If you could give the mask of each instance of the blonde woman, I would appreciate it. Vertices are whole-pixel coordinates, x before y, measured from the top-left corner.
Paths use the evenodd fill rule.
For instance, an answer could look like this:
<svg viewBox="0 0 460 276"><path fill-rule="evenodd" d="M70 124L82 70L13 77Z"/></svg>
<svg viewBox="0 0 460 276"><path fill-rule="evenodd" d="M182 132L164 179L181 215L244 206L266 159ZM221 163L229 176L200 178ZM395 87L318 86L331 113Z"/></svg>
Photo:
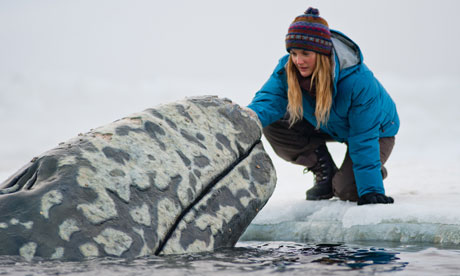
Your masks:
<svg viewBox="0 0 460 276"><path fill-rule="evenodd" d="M257 93L248 107L256 113L264 128L264 134L276 153L282 158L290 162L304 166L316 176L313 187L306 192L307 200L329 199L335 196L342 200L357 201L358 205L378 203L393 203L393 198L385 195L383 180L386 176L386 170L383 166L391 153L399 126L399 120L395 104L387 92L364 63L360 49L353 41L338 31L330 30L326 21L320 16L317 9L309 8L305 13L295 18L289 28L286 38L286 48L289 54L281 58L271 77ZM336 141L346 143L348 149L343 163L338 170L326 146L326 141Z"/></svg>

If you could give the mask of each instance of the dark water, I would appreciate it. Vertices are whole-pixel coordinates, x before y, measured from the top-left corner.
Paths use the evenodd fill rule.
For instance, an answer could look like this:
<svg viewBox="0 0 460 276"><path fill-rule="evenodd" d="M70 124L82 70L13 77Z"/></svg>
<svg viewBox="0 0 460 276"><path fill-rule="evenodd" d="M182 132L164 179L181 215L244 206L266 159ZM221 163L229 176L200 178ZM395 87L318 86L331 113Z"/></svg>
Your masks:
<svg viewBox="0 0 460 276"><path fill-rule="evenodd" d="M25 262L17 257L0 257L0 275L96 275L100 276L111 275L391 275L395 274L406 275L429 275L433 273L440 275L460 275L460 251L453 249L440 249L417 246L408 246L391 249L387 248L367 246L356 246L336 244L308 244L288 242L241 242L234 248L216 251L218 252L143 258L130 260L106 258L89 260L82 262L43 261L35 260L31 262Z"/></svg>

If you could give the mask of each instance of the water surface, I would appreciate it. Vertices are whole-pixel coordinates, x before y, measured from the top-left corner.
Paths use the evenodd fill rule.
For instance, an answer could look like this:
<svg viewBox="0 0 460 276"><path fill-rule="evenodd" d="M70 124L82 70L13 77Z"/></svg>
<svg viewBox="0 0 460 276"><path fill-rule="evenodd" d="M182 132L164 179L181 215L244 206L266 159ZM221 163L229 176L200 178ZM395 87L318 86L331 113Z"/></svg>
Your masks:
<svg viewBox="0 0 460 276"><path fill-rule="evenodd" d="M216 252L166 256L154 256L130 260L111 258L98 258L81 262L46 261L34 260L30 262L26 262L17 257L0 257L0 275L96 275L100 276L117 275L219 275L349 275L427 275L431 274L444 275L460 275L460 250L455 248L437 248L418 245L406 245L379 247L363 245L329 244L314 244L287 242L239 242L235 248L224 249Z"/></svg>

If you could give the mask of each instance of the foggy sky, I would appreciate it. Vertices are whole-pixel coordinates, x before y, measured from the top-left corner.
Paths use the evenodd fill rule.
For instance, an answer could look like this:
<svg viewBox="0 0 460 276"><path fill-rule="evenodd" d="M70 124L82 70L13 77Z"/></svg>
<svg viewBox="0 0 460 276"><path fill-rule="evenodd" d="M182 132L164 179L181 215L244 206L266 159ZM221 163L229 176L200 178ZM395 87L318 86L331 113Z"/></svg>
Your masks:
<svg viewBox="0 0 460 276"><path fill-rule="evenodd" d="M250 80L262 81L266 79L280 57L285 54L284 37L291 21L310 6L317 7L332 29L343 31L358 44L363 52L365 61L376 74L389 74L405 77L460 76L459 34L460 18L457 14L460 7L459 2L454 0L427 1L411 0L371 1L367 0L337 1L278 1L256 0L215 1L211 0L181 1L154 1L86 0L72 1L50 0L1 0L0 5L0 76L13 77L19 75L63 74L132 81L153 79L166 75L184 76L201 79Z"/></svg>

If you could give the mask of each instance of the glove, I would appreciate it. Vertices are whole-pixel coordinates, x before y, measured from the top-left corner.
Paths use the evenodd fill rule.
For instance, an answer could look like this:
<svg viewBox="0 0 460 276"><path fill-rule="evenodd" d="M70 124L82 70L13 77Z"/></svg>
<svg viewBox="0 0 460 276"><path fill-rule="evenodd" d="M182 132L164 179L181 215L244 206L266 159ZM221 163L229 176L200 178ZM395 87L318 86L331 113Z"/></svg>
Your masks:
<svg viewBox="0 0 460 276"><path fill-rule="evenodd" d="M377 203L386 204L390 204L394 203L394 201L392 197L388 197L383 194L376 193L374 192L370 192L372 193L365 194L359 198L357 203L358 205L373 204L379 204Z"/></svg>

